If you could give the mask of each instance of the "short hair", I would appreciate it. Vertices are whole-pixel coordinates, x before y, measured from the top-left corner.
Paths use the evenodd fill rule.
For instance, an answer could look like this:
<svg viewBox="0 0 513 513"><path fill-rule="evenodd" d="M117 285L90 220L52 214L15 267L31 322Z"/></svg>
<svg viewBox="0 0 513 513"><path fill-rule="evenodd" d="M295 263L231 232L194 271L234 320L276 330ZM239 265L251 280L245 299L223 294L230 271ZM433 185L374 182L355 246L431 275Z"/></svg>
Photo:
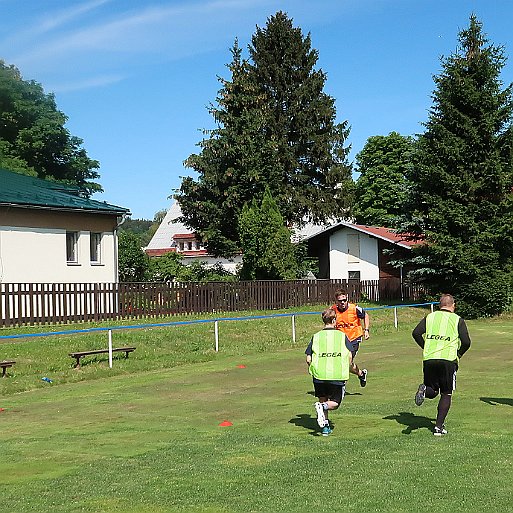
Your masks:
<svg viewBox="0 0 513 513"><path fill-rule="evenodd" d="M346 290L342 289L337 289L334 294L335 300L338 296L343 295L348 296L348 294Z"/></svg>
<svg viewBox="0 0 513 513"><path fill-rule="evenodd" d="M330 308L328 308L322 312L322 318L323 322L325 325L332 324L333 322L336 318L336 313L334 309Z"/></svg>
<svg viewBox="0 0 513 513"><path fill-rule="evenodd" d="M450 294L445 293L441 295L440 302L440 307L448 307L453 306L455 302L454 297Z"/></svg>

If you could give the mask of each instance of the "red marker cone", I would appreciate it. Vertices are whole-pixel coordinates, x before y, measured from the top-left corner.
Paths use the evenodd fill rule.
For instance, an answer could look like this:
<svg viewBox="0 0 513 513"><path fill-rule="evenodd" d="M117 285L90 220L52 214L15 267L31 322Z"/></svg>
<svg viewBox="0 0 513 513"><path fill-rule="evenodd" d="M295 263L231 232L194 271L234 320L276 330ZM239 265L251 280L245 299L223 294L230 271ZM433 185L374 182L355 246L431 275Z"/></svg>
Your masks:
<svg viewBox="0 0 513 513"><path fill-rule="evenodd" d="M230 426L234 425L229 421L226 420L222 422L218 425L222 427Z"/></svg>
<svg viewBox="0 0 513 513"><path fill-rule="evenodd" d="M238 365L237 364L237 368L242 368L240 369L246 368L246 366L242 364Z"/></svg>

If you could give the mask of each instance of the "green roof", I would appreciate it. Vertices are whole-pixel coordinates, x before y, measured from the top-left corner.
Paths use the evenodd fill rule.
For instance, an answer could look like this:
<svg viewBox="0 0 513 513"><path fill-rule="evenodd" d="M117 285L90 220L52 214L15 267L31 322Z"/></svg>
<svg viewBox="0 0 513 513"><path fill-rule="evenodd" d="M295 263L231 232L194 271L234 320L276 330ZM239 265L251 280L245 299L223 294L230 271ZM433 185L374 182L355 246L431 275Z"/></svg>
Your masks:
<svg viewBox="0 0 513 513"><path fill-rule="evenodd" d="M79 196L79 191L78 187L45 180L0 169L0 206L13 206L65 210L85 211L90 212L112 214L129 214L128 209L103 202L85 198Z"/></svg>

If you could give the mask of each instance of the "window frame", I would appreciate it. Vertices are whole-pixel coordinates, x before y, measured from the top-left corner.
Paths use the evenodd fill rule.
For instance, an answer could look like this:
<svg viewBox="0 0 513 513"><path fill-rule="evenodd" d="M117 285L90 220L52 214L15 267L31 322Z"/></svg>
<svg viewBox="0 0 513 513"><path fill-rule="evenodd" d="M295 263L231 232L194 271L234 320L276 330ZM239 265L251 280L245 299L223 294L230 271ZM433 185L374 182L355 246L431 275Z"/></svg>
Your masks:
<svg viewBox="0 0 513 513"><path fill-rule="evenodd" d="M103 261L102 262L103 253L102 249L103 233L101 232L90 232L90 261L91 265L102 265ZM92 259L95 253L96 259Z"/></svg>
<svg viewBox="0 0 513 513"><path fill-rule="evenodd" d="M80 236L78 231L66 230L66 261L68 265L77 265L79 262L79 236Z"/></svg>

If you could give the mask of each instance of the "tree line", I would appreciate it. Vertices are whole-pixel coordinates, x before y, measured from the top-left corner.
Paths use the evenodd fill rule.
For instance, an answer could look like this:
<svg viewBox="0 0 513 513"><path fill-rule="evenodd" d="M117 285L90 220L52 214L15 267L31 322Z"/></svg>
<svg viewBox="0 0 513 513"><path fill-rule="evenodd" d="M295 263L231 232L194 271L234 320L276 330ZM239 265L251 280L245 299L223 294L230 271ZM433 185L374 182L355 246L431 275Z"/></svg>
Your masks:
<svg viewBox="0 0 513 513"><path fill-rule="evenodd" d="M490 43L477 16L471 15L468 26L458 33L458 47L450 56L441 58L441 71L435 76L431 107L422 133L413 135L389 134L370 137L352 164L349 160L350 121L337 122L335 99L324 92L327 76L317 65L318 51L312 48L310 34L305 35L284 12L279 11L254 33L245 52L235 39L226 78L219 77L220 88L209 109L215 128L205 129L196 153L189 156L184 163L197 177L185 177L175 195L183 212L182 220L197 234L212 255L228 257L243 253L243 264L238 277L246 279L286 279L301 276L307 268L304 248L290 243L292 229L311 221L322 223L344 220L392 228L405 237L417 242L410 259L395 262L411 269L411 279L423 282L433 297L443 291L455 294L465 315L494 315L510 306L513 278L513 108L512 85L504 85L500 77L507 60L504 47ZM23 80L17 68L0 63L0 167L78 185L85 196L99 189L98 162L88 157L79 138L71 135L64 126L67 117L56 108L54 96L45 94L39 83ZM152 277L186 276L188 272L175 265L179 257L172 256L153 264ZM120 239L131 237L128 227Z"/></svg>

